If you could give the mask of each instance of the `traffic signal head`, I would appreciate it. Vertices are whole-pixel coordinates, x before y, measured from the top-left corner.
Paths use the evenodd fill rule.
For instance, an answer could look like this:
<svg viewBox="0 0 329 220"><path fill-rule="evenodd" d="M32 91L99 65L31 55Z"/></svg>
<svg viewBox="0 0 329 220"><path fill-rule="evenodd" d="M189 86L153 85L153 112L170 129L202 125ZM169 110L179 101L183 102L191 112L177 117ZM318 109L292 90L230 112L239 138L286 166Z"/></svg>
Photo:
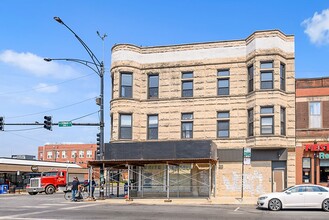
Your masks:
<svg viewBox="0 0 329 220"><path fill-rule="evenodd" d="M44 116L44 128L48 130L52 130L52 116Z"/></svg>
<svg viewBox="0 0 329 220"><path fill-rule="evenodd" d="M97 133L97 144L96 142L97 146L100 146L100 133Z"/></svg>
<svg viewBox="0 0 329 220"><path fill-rule="evenodd" d="M0 117L0 131L3 131L4 129L4 117Z"/></svg>

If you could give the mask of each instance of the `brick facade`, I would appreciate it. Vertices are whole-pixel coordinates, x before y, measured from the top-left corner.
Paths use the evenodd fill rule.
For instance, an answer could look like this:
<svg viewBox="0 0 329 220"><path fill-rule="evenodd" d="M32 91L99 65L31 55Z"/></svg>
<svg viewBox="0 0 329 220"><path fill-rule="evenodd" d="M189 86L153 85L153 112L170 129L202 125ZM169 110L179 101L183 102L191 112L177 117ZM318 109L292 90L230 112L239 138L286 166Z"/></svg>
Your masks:
<svg viewBox="0 0 329 220"><path fill-rule="evenodd" d="M328 115L329 109L329 78L312 78L308 79L297 79L296 82L296 183L310 182L311 183L326 185L327 176L329 176L329 168L327 173L326 164L328 160L319 158L321 152L317 150L313 151L308 151L305 149L306 145L317 145L315 146L326 145L329 143L329 119ZM310 161L310 167L306 168L308 165L304 162L303 166L303 158ZM311 103L317 103L317 107L312 108ZM321 153L327 154L328 149ZM314 119L311 118L313 114L316 115Z"/></svg>
<svg viewBox="0 0 329 220"><path fill-rule="evenodd" d="M286 149L288 153L285 161L286 185L291 185L295 183L295 92L294 59L294 37L276 30L256 32L243 40L151 47L141 47L125 44L116 45L112 49L112 63L111 67L112 85L111 115L112 119L111 130L111 142L129 142L154 141L148 139L148 115L158 115L158 137L156 141L181 140L182 136L182 113L193 113L193 140L211 140L216 144L218 149L240 149L244 148L261 149ZM272 190L272 160L261 162L257 161L245 166L244 180L246 196L255 196ZM223 165L223 169L217 169L217 182L216 189L217 195L236 196L240 194L241 188L241 162L222 163L219 161L218 165ZM273 133L265 135L261 133L261 122L262 118L261 107L273 107ZM229 112L229 137L218 137L217 112ZM123 113L132 115L131 139L120 138L120 117ZM186 72L193 72L193 97L182 97L182 74ZM159 78L158 97L154 99L148 99L148 75L158 74ZM127 98L121 96L122 84L122 73L132 73L132 96ZM218 95L218 83L221 78L229 79L229 93L225 95ZM262 77L267 78L261 73L272 73L273 88L261 89ZM248 109L253 109L253 135L248 136ZM249 92L248 67L253 66L253 90ZM280 113L285 108L285 134L281 133L282 127ZM285 69L284 88L281 87L282 80L280 76L282 65ZM218 70L229 70L229 76L218 76ZM260 66L265 62L270 62L274 65L268 69ZM257 177L263 186L259 189L253 181ZM233 189L228 193L227 188Z"/></svg>

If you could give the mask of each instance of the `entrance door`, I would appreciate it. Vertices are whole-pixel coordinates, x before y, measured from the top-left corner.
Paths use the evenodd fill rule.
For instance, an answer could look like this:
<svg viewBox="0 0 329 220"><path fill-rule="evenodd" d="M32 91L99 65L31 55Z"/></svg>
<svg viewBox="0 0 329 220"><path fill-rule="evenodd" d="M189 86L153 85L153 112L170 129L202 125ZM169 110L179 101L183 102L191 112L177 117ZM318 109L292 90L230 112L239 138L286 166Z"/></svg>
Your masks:
<svg viewBox="0 0 329 220"><path fill-rule="evenodd" d="M273 170L272 177L273 175L273 182L272 180L273 188L273 192L279 192L283 191L284 187L285 189L284 179L285 181L284 176L285 173L284 170L278 169L277 170Z"/></svg>
<svg viewBox="0 0 329 220"><path fill-rule="evenodd" d="M286 161L272 161L272 192L279 192L283 191L286 187Z"/></svg>

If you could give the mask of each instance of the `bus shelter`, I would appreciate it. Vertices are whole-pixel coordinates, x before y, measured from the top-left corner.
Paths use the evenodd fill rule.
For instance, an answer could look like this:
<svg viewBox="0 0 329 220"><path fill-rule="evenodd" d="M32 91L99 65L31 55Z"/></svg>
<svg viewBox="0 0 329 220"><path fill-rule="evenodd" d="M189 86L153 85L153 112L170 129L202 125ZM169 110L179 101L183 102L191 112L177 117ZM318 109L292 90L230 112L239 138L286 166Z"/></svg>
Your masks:
<svg viewBox="0 0 329 220"><path fill-rule="evenodd" d="M123 185L125 197L129 199L136 198L148 198L153 197L169 199L175 197L210 197L215 196L216 176L217 149L213 141L170 141L156 142L114 143L106 144L105 159L101 160L89 161L90 167L99 167L103 166L106 173L106 196L119 196L121 190Z"/></svg>

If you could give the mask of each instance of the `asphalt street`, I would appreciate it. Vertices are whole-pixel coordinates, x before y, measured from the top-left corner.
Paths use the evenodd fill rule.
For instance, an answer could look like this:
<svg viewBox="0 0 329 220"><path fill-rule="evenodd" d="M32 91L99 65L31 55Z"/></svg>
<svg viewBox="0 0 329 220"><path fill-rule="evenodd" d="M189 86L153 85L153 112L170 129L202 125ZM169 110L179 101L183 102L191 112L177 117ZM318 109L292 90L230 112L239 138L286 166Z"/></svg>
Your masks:
<svg viewBox="0 0 329 220"><path fill-rule="evenodd" d="M52 195L39 194L35 196L25 195L0 195L0 219L28 219L32 220L41 219L123 219L138 219L136 220L155 219L159 220L166 219L170 220L177 219L240 219L290 219L329 219L329 213L319 210L287 210L276 212L258 209L253 205L245 205L241 206L237 205L185 205L155 204L149 205L132 203L122 204L110 202L107 200L72 202L65 200L63 194L57 193Z"/></svg>

